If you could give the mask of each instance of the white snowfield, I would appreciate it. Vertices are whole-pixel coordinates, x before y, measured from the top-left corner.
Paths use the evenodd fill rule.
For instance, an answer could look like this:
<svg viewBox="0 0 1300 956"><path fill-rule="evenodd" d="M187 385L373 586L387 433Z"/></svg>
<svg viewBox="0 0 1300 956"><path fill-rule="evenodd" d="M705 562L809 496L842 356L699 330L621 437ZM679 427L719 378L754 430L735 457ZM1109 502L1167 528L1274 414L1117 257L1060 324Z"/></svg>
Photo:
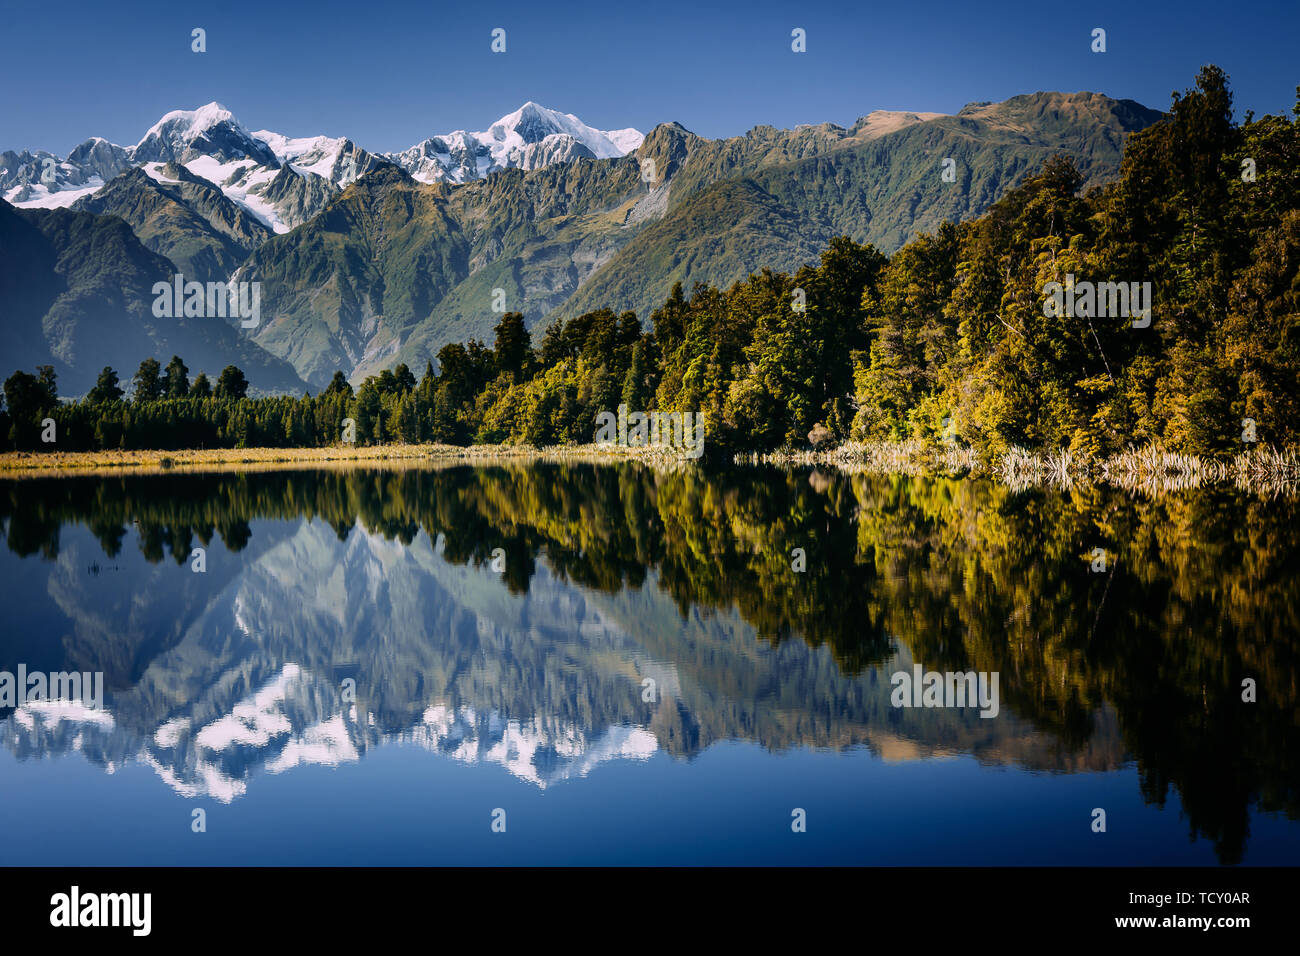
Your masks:
<svg viewBox="0 0 1300 956"><path fill-rule="evenodd" d="M224 195L277 233L289 232L282 198L279 204L266 198L267 188L285 165L300 178L320 177L326 190L339 191L380 158L398 164L418 181L464 183L506 168L532 169L575 157L616 158L638 149L645 136L633 127L605 132L589 126L573 115L552 110L530 101L480 132L458 131L428 138L400 153L370 154L347 138L326 136L292 137L269 130L247 131L227 108L214 101L194 110L176 110L166 114L132 147L117 146L97 137L89 140L64 159L42 152L20 154L18 163L0 164L0 196L17 207L62 208L98 191L110 180L132 166L143 166L147 175L160 182L176 182L160 172L166 162L175 162L220 188ZM86 157L80 164L72 156Z"/></svg>
<svg viewBox="0 0 1300 956"><path fill-rule="evenodd" d="M497 121L485 132L468 134L478 141L487 143L494 154L515 149L519 149L548 135L559 134L567 135L581 142L599 158L617 158L638 147L644 138L637 130L624 130L608 133L589 127L575 116L548 109L530 101L514 112ZM635 142L623 149L610 136L619 136L629 143L634 136ZM538 130L545 131L538 137Z"/></svg>
<svg viewBox="0 0 1300 956"><path fill-rule="evenodd" d="M19 186L5 192L5 199L15 206L27 208L63 208L71 205L84 196L92 195L106 184L100 177L93 177L84 186L60 188L36 184L31 187L29 198L17 202L14 198L21 191Z"/></svg>
<svg viewBox="0 0 1300 956"><path fill-rule="evenodd" d="M283 221L274 205L263 199L260 194L275 177L276 170L248 161L222 163L210 157L204 156L184 164L189 171L219 186L226 197L236 203L278 234L290 231L290 226Z"/></svg>
<svg viewBox="0 0 1300 956"><path fill-rule="evenodd" d="M343 137L335 138L323 136L292 138L271 131L261 130L251 133L253 137L267 144L280 162L290 164L294 171L303 174L314 174L326 179L332 179L334 167L349 141Z"/></svg>

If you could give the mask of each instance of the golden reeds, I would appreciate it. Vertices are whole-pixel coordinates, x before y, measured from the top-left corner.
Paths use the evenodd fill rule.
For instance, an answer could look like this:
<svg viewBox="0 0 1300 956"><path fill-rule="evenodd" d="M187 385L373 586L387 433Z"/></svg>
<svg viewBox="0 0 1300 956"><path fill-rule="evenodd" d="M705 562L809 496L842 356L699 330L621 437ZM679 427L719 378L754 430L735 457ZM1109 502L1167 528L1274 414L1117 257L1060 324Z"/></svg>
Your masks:
<svg viewBox="0 0 1300 956"><path fill-rule="evenodd" d="M986 471L1002 483L1018 491L1042 485L1067 489L1089 484L1110 485L1132 492L1152 495L1230 483L1243 490L1279 494L1300 493L1300 450L1259 447L1226 460L1168 451L1156 445L1129 448L1109 456L1091 456L1063 448L1035 452L1018 446L990 456L986 468L975 449L948 444L929 444L915 438L903 441L852 442L824 451L785 451L737 456L737 463L763 463L792 466L827 464L846 472L921 475L974 475Z"/></svg>

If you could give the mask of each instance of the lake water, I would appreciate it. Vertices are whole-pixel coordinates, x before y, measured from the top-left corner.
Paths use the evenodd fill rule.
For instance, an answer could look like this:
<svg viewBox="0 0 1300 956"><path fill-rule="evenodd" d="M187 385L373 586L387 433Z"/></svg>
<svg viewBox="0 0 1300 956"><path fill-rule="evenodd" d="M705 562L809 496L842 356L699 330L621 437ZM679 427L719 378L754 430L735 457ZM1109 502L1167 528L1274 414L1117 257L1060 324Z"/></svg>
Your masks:
<svg viewBox="0 0 1300 956"><path fill-rule="evenodd" d="M35 478L0 481L1 672L103 672L103 701L16 700L0 709L0 861L6 864L551 863L1188 864L1300 863L1300 565L1295 502L1223 490L1148 496L1101 490L1011 490L990 482L761 469L659 473L628 464L276 471L245 474ZM997 675L997 715L972 706L895 706L893 676L927 671Z"/></svg>

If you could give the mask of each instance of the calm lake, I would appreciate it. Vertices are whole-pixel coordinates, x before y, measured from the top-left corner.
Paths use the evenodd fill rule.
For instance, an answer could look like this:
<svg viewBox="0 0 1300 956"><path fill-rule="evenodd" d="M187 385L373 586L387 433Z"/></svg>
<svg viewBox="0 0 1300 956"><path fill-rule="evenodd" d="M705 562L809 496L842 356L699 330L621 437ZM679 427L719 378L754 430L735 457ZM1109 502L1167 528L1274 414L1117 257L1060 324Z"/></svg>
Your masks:
<svg viewBox="0 0 1300 956"><path fill-rule="evenodd" d="M0 709L0 864L496 864L500 863L1203 864L1300 863L1300 560L1296 501L1225 490L1146 495L1094 488L1013 490L989 481L870 476L795 469L655 472L638 465L525 465L9 479L0 482L1 672L103 672L102 701L12 700ZM986 674L998 706L912 706L896 706L893 674L914 674L924 672Z"/></svg>

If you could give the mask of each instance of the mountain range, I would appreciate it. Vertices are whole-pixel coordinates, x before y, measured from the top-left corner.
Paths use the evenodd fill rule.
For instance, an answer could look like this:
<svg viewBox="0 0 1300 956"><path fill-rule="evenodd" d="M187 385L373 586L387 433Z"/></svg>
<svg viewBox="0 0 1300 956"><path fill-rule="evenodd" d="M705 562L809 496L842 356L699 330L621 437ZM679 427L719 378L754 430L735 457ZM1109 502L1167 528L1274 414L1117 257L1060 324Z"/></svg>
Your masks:
<svg viewBox="0 0 1300 956"><path fill-rule="evenodd" d="M577 158L614 158L635 150L645 137L634 128L601 132L578 119L529 102L481 132L461 131L430 137L400 153L371 154L344 137L318 136L295 138L267 130L247 131L224 105L213 102L194 110L176 110L165 115L132 147L123 147L93 136L62 158L41 150L0 153L0 195L13 206L60 209L97 193L109 180L136 166L160 180L164 164L176 163L212 183L274 233L283 233L314 215L347 184L384 161L400 166L419 182L467 182L506 168L532 169Z"/></svg>
<svg viewBox="0 0 1300 956"><path fill-rule="evenodd" d="M891 253L917 232L977 215L1055 152L1072 155L1089 188L1116 175L1125 138L1162 115L1133 102L1091 93L1033 93L998 103L973 103L954 115L877 110L848 127L826 123L781 130L761 125L738 137L708 140L675 123L662 123L645 135L634 129L599 131L575 117L529 102L481 131L434 135L397 154L370 152L345 137L292 137L264 130L249 132L219 103L166 114L131 148L91 138L62 158L40 151L0 152L0 342L13 367L54 364L65 395L85 391L105 362L128 377L142 357L181 354L196 372L239 363L259 391L317 390L340 368L355 382L401 360L418 369L447 342L490 337L502 310L522 311L534 333L550 321L601 308L635 311L644 323L677 282L728 285L763 267L791 270L816 259L831 237L842 233ZM261 322L249 331L222 326L222 320L154 320L148 309L152 284L177 272L202 282L233 280L261 282Z"/></svg>

